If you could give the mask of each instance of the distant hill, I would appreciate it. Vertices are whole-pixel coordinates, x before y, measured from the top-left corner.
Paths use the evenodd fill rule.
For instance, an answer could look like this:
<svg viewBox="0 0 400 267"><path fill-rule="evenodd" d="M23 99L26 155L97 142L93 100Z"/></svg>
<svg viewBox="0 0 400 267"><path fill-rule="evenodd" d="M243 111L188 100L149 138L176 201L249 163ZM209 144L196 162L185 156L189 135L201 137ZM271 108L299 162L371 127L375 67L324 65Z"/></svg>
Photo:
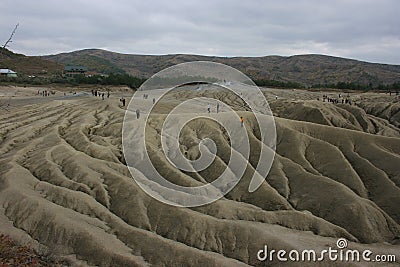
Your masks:
<svg viewBox="0 0 400 267"><path fill-rule="evenodd" d="M133 76L147 78L166 67L185 62L202 60L223 63L238 69L254 79L301 83L305 85L328 84L335 84L339 82L349 82L367 85L391 84L400 81L400 65L393 65L364 62L350 59L321 55L300 55L287 57L279 56L251 57L221 57L179 54L171 55L143 55L123 54L97 49L88 49L55 55L41 56L28 56L14 53L6 49L0 48L0 68L9 68L15 71L20 75L53 76L61 74L65 65L86 65L90 71L107 74L122 74L127 73Z"/></svg>
<svg viewBox="0 0 400 267"><path fill-rule="evenodd" d="M50 76L60 74L63 72L64 64L57 63L53 61L48 60L41 57L33 56L26 56L21 54L17 54L3 48L0 48L0 68L7 68L11 69L16 72L21 76L29 75L44 76Z"/></svg>
<svg viewBox="0 0 400 267"><path fill-rule="evenodd" d="M143 77L148 77L157 72L167 67L180 63L201 60L213 61L229 65L243 72L254 79L274 80L288 82L298 82L306 85L327 84L342 82L350 82L367 85L390 84L396 82L400 82L400 65L393 65L364 62L350 59L321 55L299 55L287 57L279 56L251 57L221 57L179 54L171 55L143 55L123 54L97 49L86 49L67 53L63 53L55 55L44 56L43 58L59 63L66 64L85 64L91 70L104 73L118 73L125 72L134 76Z"/></svg>

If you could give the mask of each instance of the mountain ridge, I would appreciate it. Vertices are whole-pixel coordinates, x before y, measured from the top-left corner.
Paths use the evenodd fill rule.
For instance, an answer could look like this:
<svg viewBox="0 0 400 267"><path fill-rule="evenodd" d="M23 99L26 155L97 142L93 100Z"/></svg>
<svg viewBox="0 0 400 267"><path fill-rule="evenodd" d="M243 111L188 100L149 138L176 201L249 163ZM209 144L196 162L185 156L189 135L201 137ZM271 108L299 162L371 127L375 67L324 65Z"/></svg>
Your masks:
<svg viewBox="0 0 400 267"><path fill-rule="evenodd" d="M10 68L22 75L58 76L62 74L62 70L65 65L85 65L92 71L96 73L113 74L127 74L146 79L161 70L180 63L195 61L212 61L228 65L241 71L254 80L270 80L288 83L295 83L310 87L320 85L324 87L341 83L351 83L372 88L376 88L381 85L400 83L400 65L395 65L379 63L373 63L327 55L313 54L286 56L273 55L258 57L225 57L183 54L149 55L127 54L91 48L75 51L43 56L27 56L2 49L0 56L0 68Z"/></svg>
<svg viewBox="0 0 400 267"><path fill-rule="evenodd" d="M100 61L107 62L108 65L121 70L131 75L146 78L169 66L185 62L202 60L218 62L236 68L254 79L276 80L286 82L298 82L306 85L325 84L334 84L340 82L349 82L367 85L392 84L390 83L400 82L400 65L395 65L379 63L373 63L327 55L314 54L310 54L287 56L280 56L276 55L257 57L225 57L185 54L148 55L130 54L119 53L101 49L96 49L92 48L75 51L43 56L43 58L57 63L70 64L78 63L84 61L85 57L89 56ZM89 64L89 68L95 71L101 71L96 64Z"/></svg>

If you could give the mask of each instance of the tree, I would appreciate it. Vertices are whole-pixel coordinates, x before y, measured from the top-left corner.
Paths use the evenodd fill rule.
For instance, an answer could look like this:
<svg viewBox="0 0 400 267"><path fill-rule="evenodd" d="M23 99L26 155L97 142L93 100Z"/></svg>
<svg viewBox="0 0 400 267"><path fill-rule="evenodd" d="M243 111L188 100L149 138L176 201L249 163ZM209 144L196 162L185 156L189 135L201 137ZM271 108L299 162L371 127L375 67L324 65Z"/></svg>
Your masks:
<svg viewBox="0 0 400 267"><path fill-rule="evenodd" d="M19 25L19 23L17 23L8 40L4 43L3 48L4 49L8 47L9 46L8 44L12 42L12 39L15 34L16 31Z"/></svg>

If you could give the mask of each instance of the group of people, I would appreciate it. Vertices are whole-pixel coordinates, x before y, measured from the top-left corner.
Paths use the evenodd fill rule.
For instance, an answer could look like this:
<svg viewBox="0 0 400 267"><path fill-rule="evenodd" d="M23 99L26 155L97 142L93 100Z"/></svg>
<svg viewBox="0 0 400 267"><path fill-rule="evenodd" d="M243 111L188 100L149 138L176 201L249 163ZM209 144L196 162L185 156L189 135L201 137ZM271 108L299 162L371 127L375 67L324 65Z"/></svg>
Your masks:
<svg viewBox="0 0 400 267"><path fill-rule="evenodd" d="M207 112L210 113L211 113L211 105L212 104L208 103L207 108ZM219 102L217 102L216 107L216 113L219 113L219 109L220 105L219 107Z"/></svg>
<svg viewBox="0 0 400 267"><path fill-rule="evenodd" d="M239 117L241 118L239 119L241 127L245 126L244 125L244 119L243 117ZM207 112L210 113L211 113L211 105L212 104L208 103L207 108ZM219 109L220 107L219 102L217 102L216 107L216 113L219 113Z"/></svg>
<svg viewBox="0 0 400 267"><path fill-rule="evenodd" d="M143 99L148 99L149 95L147 94L143 94ZM152 100L153 104L155 104L156 100L154 97Z"/></svg>
<svg viewBox="0 0 400 267"><path fill-rule="evenodd" d="M329 96L324 94L322 98L323 103L324 102L328 101L327 102L335 104L339 104L339 103L352 105L353 103L351 99L349 93L346 98L340 93L339 92L338 98L329 97Z"/></svg>
<svg viewBox="0 0 400 267"><path fill-rule="evenodd" d="M99 90L94 90L92 89L91 91L93 96L97 96L96 97L98 96L102 98L103 101L105 98L105 93L103 92L97 91ZM111 92L107 91L107 95L106 95L108 99L110 97L110 93Z"/></svg>
<svg viewBox="0 0 400 267"><path fill-rule="evenodd" d="M43 96L43 97L50 96L50 92L52 94L54 94L54 92L52 92L45 90L42 91L38 90L37 94Z"/></svg>
<svg viewBox="0 0 400 267"><path fill-rule="evenodd" d="M126 101L124 97L121 97L123 98L119 98L121 99L119 100L122 106L124 107L126 103Z"/></svg>

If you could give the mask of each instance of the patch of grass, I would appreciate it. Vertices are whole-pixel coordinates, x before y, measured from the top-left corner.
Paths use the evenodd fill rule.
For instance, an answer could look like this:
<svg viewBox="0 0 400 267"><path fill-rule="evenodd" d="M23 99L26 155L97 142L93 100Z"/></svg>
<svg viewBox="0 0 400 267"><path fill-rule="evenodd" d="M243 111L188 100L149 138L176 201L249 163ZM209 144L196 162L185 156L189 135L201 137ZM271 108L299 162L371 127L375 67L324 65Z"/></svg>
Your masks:
<svg viewBox="0 0 400 267"><path fill-rule="evenodd" d="M1 234L0 237L0 267L11 266L59 266L66 266L70 265L66 262L59 261L53 256L48 254L40 255L30 248L25 246L18 245L15 241L10 238L9 236Z"/></svg>

